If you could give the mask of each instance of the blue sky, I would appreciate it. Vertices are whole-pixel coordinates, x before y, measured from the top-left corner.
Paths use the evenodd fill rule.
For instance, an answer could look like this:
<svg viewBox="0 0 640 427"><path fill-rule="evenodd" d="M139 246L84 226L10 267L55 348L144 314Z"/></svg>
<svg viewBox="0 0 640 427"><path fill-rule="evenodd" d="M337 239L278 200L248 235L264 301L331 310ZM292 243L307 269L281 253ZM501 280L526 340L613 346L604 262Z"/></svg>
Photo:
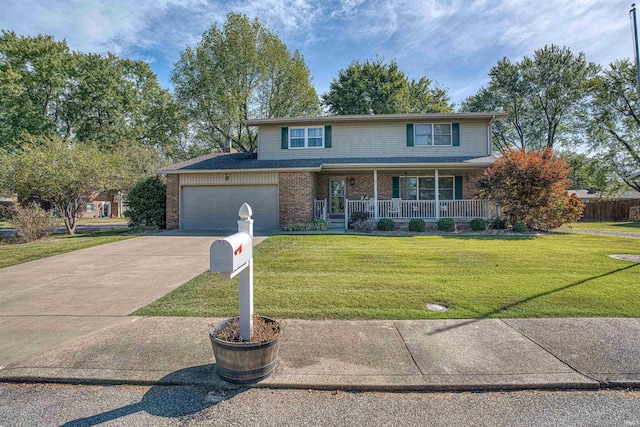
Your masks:
<svg viewBox="0 0 640 427"><path fill-rule="evenodd" d="M1 0L0 28L26 35L45 33L67 41L73 50L103 53L110 51L121 56L148 61L164 87L170 88L170 74L180 52L188 45L195 45L203 32L213 24L223 22L227 13L236 12L256 17L276 30L289 49L298 49L304 56L319 94L328 90L331 80L355 59L363 60L381 56L387 60L396 59L401 69L411 78L427 77L447 88L453 100L459 102L488 81L487 72L502 56L517 60L550 43L569 46L575 52L584 51L588 60L605 65L615 60L633 56L629 15L631 0L527 0L410 1L388 0L283 0L211 1L207 0Z"/></svg>

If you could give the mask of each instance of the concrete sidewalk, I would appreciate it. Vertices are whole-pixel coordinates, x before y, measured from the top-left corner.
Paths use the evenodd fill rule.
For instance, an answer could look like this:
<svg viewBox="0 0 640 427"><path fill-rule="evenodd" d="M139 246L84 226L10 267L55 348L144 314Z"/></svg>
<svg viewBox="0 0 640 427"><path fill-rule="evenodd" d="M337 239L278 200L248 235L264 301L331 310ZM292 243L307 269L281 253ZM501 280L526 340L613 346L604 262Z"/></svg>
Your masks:
<svg viewBox="0 0 640 427"><path fill-rule="evenodd" d="M274 375L255 386L262 387L405 391L527 389L596 389L602 387L640 387L640 319L590 318L586 319L504 319L419 321L319 321L289 320L282 339L278 364ZM67 341L54 349L11 363L0 370L0 381L52 381L90 384L105 383L205 385L217 387L231 387L217 377L207 327L220 319L201 318L129 317L114 325Z"/></svg>

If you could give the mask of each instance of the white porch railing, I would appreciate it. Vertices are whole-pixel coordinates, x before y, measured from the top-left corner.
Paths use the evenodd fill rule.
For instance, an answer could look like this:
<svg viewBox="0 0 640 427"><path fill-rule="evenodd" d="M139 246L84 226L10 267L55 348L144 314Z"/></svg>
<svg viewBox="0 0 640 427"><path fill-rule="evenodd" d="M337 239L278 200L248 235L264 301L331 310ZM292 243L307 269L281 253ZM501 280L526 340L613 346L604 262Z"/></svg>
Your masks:
<svg viewBox="0 0 640 427"><path fill-rule="evenodd" d="M441 200L438 204L438 209L436 209L436 202L432 200L397 200L378 200L378 218L384 218L407 219L415 218L432 219L447 218L462 219L485 218L494 217L496 214L495 204L487 200ZM353 212L367 212L371 218L375 217L374 200L345 200L345 218L348 219Z"/></svg>
<svg viewBox="0 0 640 427"><path fill-rule="evenodd" d="M327 218L327 200L325 199L315 199L314 201L314 205L313 209L314 213L314 219L321 219L326 220Z"/></svg>

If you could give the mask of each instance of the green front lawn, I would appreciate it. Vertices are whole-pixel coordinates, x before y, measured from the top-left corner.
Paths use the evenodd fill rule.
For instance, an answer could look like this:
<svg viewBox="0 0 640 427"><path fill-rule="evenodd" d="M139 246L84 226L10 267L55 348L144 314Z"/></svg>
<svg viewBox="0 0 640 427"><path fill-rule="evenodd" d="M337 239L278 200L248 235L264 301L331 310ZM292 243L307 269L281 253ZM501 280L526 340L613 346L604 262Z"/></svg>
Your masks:
<svg viewBox="0 0 640 427"><path fill-rule="evenodd" d="M77 225L91 225L114 224L126 224L127 222L126 218L78 218ZM4 220L0 220L0 228L14 228L10 221ZM64 226L64 221L60 218L57 222L60 227Z"/></svg>
<svg viewBox="0 0 640 427"><path fill-rule="evenodd" d="M560 230L563 228L568 228L577 230L598 231L625 232L623 233L640 233L640 222L631 222L627 221L625 222L579 222L563 225Z"/></svg>
<svg viewBox="0 0 640 427"><path fill-rule="evenodd" d="M267 239L255 248L255 311L263 315L284 318L389 319L423 319L501 317L640 316L640 264L609 258L612 253L640 254L638 240L595 235L560 234L538 236L461 236L387 237L335 235L277 236ZM149 305L137 311L135 315L188 316L232 316L237 314L237 279L221 281L216 273L206 272ZM445 313L428 312L423 307L429 302L445 304L451 308Z"/></svg>
<svg viewBox="0 0 640 427"><path fill-rule="evenodd" d="M42 242L22 244L4 244L0 243L0 268L6 267L77 250L136 237L124 235L126 230L121 231L112 231L78 234L73 236L65 235L58 235L54 236L49 240Z"/></svg>

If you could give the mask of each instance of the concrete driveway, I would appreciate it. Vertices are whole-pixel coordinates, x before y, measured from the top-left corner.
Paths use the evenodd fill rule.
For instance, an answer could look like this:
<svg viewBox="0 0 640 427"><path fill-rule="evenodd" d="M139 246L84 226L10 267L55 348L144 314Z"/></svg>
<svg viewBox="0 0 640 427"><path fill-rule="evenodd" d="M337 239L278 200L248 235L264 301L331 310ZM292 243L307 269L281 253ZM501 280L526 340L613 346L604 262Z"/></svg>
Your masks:
<svg viewBox="0 0 640 427"><path fill-rule="evenodd" d="M170 232L107 244L14 266L0 269L0 367L41 351L68 339L90 331L137 320L127 315L155 300L208 269L210 245L220 236L232 233L217 234L204 232L196 233ZM256 243L267 237L255 237Z"/></svg>

